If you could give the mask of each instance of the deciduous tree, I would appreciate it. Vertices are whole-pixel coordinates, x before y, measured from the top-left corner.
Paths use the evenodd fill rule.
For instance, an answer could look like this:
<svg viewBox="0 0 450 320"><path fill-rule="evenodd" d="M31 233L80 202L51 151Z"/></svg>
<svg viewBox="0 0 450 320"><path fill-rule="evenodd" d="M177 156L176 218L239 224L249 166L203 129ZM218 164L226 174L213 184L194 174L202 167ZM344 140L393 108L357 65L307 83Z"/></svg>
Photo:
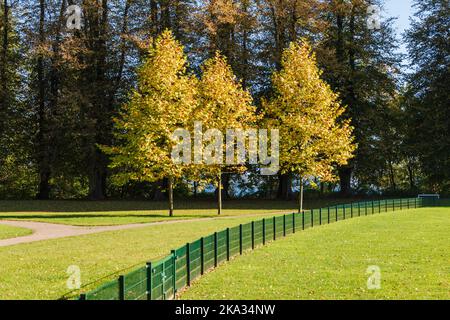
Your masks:
<svg viewBox="0 0 450 320"><path fill-rule="evenodd" d="M112 156L111 168L116 170L114 182L121 184L131 180L152 182L167 178L169 182L168 186L169 202L169 215L173 216L173 185L175 179L180 177L184 174L185 165L175 163L171 157L172 147L176 144L172 139L173 132L179 128L188 128L191 117L191 113L196 104L195 98L196 82L195 78L186 74L186 58L180 43L175 40L171 32L165 31L156 40L154 44L150 45L148 56L138 71L138 87L131 93L130 102L123 106L119 116L115 120L115 131L114 135L118 143L117 146L101 148Z"/></svg>
<svg viewBox="0 0 450 320"><path fill-rule="evenodd" d="M263 109L266 114L268 125L280 129L280 160L281 172L300 175L300 179L309 176L319 177L323 181L333 180L336 165L345 165L351 157L356 147L353 143L352 130L349 120L339 120L346 109L340 104L337 94L333 92L328 84L321 79L322 72L318 68L315 56L307 42L293 42L283 53L281 64L281 70L273 74L274 97L269 101L264 101ZM302 203L300 202L298 210L302 210Z"/></svg>

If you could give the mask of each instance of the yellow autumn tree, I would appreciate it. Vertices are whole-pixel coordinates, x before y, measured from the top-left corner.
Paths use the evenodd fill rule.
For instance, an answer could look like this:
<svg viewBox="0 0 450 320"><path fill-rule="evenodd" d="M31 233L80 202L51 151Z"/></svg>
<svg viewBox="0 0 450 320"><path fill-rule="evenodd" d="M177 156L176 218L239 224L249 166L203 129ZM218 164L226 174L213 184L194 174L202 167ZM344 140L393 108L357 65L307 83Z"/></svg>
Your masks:
<svg viewBox="0 0 450 320"><path fill-rule="evenodd" d="M330 181L335 179L334 173L336 165L345 165L352 156L356 146L353 142L353 129L350 124L350 120L339 120L345 109L340 103L337 95L321 77L322 72L317 65L316 58L310 46L306 41L289 44L289 48L285 49L282 57L281 70L274 73L272 79L274 91L274 97L269 101L263 101L262 105L268 122L271 126L280 128L280 171L285 174L296 174L300 176L301 188L299 195L299 211L302 211L303 199L303 177L310 176L318 177L323 181Z"/></svg>
<svg viewBox="0 0 450 320"><path fill-rule="evenodd" d="M171 157L172 148L176 143L172 138L173 132L179 128L188 128L192 112L195 107L196 79L186 74L186 58L182 46L174 38L170 31L164 31L149 48L148 56L138 71L138 88L131 93L130 102L123 107L118 118L114 119L115 129L114 135L119 145L112 147L101 147L105 152L112 155L110 167L117 170L113 180L118 184L123 184L130 180L154 182L163 179L168 179L169 211L171 217L173 213L173 189L174 179L181 177L187 165L174 162Z"/></svg>
<svg viewBox="0 0 450 320"><path fill-rule="evenodd" d="M223 165L219 163L226 163L226 142L224 136L228 130L234 130L239 129L244 130L249 128L256 123L256 109L252 104L252 99L250 93L242 87L241 83L236 78L226 59L217 51L214 57L206 61L202 68L202 77L198 84L198 106L194 114L194 121L201 122L204 134L204 139L203 144L204 148L203 152L208 152L208 145L216 143L215 146L220 147L220 152L216 152L213 156L217 157L217 162L196 166L197 173L201 172L203 176L208 175L215 180L218 188L218 214L221 214L222 202L221 192L222 188L221 175L225 166L228 171L239 172L244 172L245 166L236 159L236 151L233 156L237 165ZM218 142L220 132L222 135L222 144Z"/></svg>

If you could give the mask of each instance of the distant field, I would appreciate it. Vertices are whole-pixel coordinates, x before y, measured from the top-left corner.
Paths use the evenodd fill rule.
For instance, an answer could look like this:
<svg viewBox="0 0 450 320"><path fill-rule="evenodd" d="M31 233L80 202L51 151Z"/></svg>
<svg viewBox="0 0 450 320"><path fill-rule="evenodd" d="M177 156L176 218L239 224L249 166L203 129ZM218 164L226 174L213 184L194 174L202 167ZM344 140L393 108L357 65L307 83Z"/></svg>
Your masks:
<svg viewBox="0 0 450 320"><path fill-rule="evenodd" d="M5 239L11 238L28 235L32 233L32 231L28 229L24 228L15 227L3 225L0 224L0 240Z"/></svg>
<svg viewBox="0 0 450 320"><path fill-rule="evenodd" d="M352 219L303 231L260 248L254 251L250 251L200 278L185 292L181 295L181 299L450 299L450 208L422 208ZM381 290L368 290L366 269L374 265L381 269Z"/></svg>
<svg viewBox="0 0 450 320"><path fill-rule="evenodd" d="M216 203L212 201L199 201L176 201L174 217L168 217L167 202L145 201L0 201L0 219L26 220L76 225L116 225L134 223L144 223L160 221L212 217L217 217ZM223 211L222 216L235 216L261 214L268 214L284 212L297 212L297 201L243 200L232 200L223 202ZM305 200L305 208L316 208L339 203L348 203L354 199L323 199L321 200Z"/></svg>

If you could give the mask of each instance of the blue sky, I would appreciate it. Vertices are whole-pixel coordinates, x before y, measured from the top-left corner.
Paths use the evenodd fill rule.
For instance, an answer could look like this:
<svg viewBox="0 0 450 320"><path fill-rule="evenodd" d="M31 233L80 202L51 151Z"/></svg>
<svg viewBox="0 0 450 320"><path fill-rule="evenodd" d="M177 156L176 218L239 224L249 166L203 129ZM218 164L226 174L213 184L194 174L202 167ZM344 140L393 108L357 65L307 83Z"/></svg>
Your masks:
<svg viewBox="0 0 450 320"><path fill-rule="evenodd" d="M413 2L412 0L386 0L385 5L386 16L398 17L396 22L397 32L400 33L407 29L409 26L409 16L412 16L413 12L412 6Z"/></svg>
<svg viewBox="0 0 450 320"><path fill-rule="evenodd" d="M412 7L413 0L386 0L385 3L384 12L382 12L381 16L388 17L397 17L395 24L396 30L399 40L401 35L405 30L409 28L410 24L409 17L413 15L414 11ZM403 43L400 50L402 53L406 53L406 48Z"/></svg>

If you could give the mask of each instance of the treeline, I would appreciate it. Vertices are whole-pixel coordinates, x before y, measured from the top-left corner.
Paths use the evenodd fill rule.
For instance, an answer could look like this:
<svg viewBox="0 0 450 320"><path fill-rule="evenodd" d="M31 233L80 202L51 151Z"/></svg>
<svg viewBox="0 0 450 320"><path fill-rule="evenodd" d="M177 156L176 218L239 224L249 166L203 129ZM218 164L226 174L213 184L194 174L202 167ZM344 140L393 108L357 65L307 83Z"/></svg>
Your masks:
<svg viewBox="0 0 450 320"><path fill-rule="evenodd" d="M320 188L345 194L353 192L415 192L419 191L448 192L450 182L448 79L449 50L448 46L449 14L448 1L417 1L417 20L407 34L412 72L406 76L401 74L401 56L395 53L398 43L392 28L393 19L383 18L379 30L368 28L368 4L382 5L381 1L351 0L322 1L316 0L216 0L202 1L180 0L88 0L82 1L2 0L0 8L0 198L75 198L136 197L161 198L168 181L134 182L118 187L111 180L110 157L100 150L99 145L114 145L113 121L137 84L137 69L147 58L147 43L168 28L185 47L191 73L201 75L200 66L218 50L224 55L245 90L249 90L258 109L275 95L271 74L282 67L282 52L292 42L305 38L312 45L323 78L339 96L346 108L341 119L350 119L358 149L353 159L345 167L335 167L339 185L315 179ZM224 174L222 178L224 196L239 195L244 192L266 197L290 198L296 175L280 173L277 177L265 178L250 170L246 175ZM81 30L67 30L65 13L68 5L79 4L83 13ZM184 180L176 187L179 194L197 193L195 182Z"/></svg>

